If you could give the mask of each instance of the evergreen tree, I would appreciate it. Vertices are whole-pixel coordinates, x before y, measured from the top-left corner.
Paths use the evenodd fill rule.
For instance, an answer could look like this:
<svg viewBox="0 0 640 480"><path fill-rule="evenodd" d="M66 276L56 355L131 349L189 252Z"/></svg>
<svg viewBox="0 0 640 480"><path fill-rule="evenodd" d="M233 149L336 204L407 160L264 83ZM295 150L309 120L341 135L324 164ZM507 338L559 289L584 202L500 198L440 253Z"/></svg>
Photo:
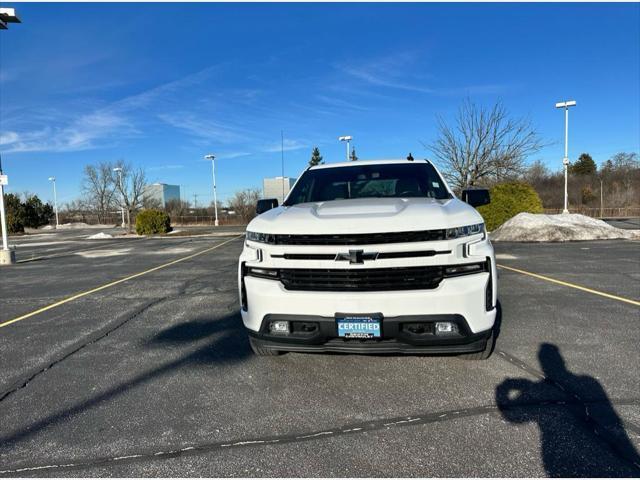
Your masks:
<svg viewBox="0 0 640 480"><path fill-rule="evenodd" d="M595 174L597 170L596 163L588 153L583 153L579 156L578 160L569 167L571 172L572 173L578 175L588 175Z"/></svg>
<svg viewBox="0 0 640 480"><path fill-rule="evenodd" d="M53 208L50 204L46 204L41 201L37 195L27 195L24 202L21 203L21 208L23 213L24 225L26 227L33 228L37 228L48 223L54 214Z"/></svg>
<svg viewBox="0 0 640 480"><path fill-rule="evenodd" d="M7 224L9 233L19 233L24 231L24 210L23 205L20 200L19 196L11 193L5 193L4 198L7 217Z"/></svg>
<svg viewBox="0 0 640 480"><path fill-rule="evenodd" d="M356 154L355 148L353 148L351 153L349 157L351 161L355 161L359 159L358 158Z"/></svg>
<svg viewBox="0 0 640 480"><path fill-rule="evenodd" d="M315 166L323 163L325 162L322 162L323 158L320 152L318 147L314 147L312 151L312 153L311 157L309 161L309 166Z"/></svg>

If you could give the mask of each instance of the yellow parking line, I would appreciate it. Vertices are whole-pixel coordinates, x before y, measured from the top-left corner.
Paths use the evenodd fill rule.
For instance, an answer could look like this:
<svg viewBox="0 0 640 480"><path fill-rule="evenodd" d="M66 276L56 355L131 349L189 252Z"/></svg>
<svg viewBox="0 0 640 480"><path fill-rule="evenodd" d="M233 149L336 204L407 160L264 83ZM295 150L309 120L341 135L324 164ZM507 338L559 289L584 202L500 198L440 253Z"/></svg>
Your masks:
<svg viewBox="0 0 640 480"><path fill-rule="evenodd" d="M637 306L640 306L640 301L638 301L614 295L585 287L538 274L515 268L499 264L497 264L497 267L516 272L553 283L572 288L596 295L630 304Z"/></svg>
<svg viewBox="0 0 640 480"><path fill-rule="evenodd" d="M7 321L0 323L0 328L5 327L9 325L34 316L70 302L80 298L100 291L130 280L176 264L199 256L205 254L241 237L240 235L214 246L195 253L135 274L123 278L100 286L87 291L81 292L51 304L31 312Z"/></svg>

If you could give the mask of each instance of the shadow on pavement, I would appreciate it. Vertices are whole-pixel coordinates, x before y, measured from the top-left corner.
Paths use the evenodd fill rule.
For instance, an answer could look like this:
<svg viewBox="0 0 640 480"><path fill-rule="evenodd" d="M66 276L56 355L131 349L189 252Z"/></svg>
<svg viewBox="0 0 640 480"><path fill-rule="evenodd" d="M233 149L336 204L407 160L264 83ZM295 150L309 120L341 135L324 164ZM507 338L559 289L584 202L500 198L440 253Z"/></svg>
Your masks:
<svg viewBox="0 0 640 480"><path fill-rule="evenodd" d="M9 433L2 433L0 437L0 445L6 446L30 438L45 429L68 421L71 417L115 398L131 389L152 381L176 369L199 364L210 366L217 364L231 364L243 361L252 354L246 336L241 330L242 322L238 312L218 319L195 320L168 328L154 336L145 346L150 347L181 343L186 345L219 334L215 340L191 352L185 356L135 376L126 381L111 387L99 394L68 408L63 409L19 430Z"/></svg>
<svg viewBox="0 0 640 480"><path fill-rule="evenodd" d="M554 477L567 477L582 476L595 477L626 476L635 470L633 465L640 465L640 456L628 436L623 423L615 411L602 385L593 377L586 375L576 375L568 370L558 347L552 344L545 343L539 348L538 357L545 379L536 382L523 378L509 378L496 387L496 403L503 417L513 423L537 422L540 430L542 460L548 475ZM590 457L586 450L566 427L566 422L555 410L541 406L539 401L534 400L548 396L549 388L559 385L568 392L581 392L579 402L575 402L576 395L567 396L567 407L579 420L580 425L588 431L587 435L593 435L594 429L598 430L601 441L628 467L622 472L606 462L611 459ZM593 419L592 411L597 408L597 420ZM632 475L640 473L637 467Z"/></svg>

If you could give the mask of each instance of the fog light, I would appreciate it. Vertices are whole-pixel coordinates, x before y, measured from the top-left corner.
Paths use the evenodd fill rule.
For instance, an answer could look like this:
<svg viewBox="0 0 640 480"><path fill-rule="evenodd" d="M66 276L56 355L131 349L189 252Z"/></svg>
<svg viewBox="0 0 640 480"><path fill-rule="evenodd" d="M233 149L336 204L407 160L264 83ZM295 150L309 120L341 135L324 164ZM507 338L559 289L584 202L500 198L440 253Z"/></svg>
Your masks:
<svg viewBox="0 0 640 480"><path fill-rule="evenodd" d="M269 327L270 332L274 334L289 334L290 330L289 323L288 321L272 321L274 322L270 322Z"/></svg>
<svg viewBox="0 0 640 480"><path fill-rule="evenodd" d="M411 334L417 335L421 335L427 333L431 333L431 329L429 324L421 323L412 323L403 325L403 330L407 331Z"/></svg>
<svg viewBox="0 0 640 480"><path fill-rule="evenodd" d="M435 326L436 334L449 334L458 333L458 329L456 324L451 322L436 322Z"/></svg>

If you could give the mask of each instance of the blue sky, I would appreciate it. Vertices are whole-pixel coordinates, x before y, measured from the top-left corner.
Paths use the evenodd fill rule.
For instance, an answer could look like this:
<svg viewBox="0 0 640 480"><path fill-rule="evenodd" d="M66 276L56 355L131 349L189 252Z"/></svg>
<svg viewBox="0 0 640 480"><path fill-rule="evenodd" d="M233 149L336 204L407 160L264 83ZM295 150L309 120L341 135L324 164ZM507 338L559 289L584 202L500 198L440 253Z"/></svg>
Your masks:
<svg viewBox="0 0 640 480"><path fill-rule="evenodd" d="M0 147L5 173L10 174L10 192L32 191L45 199L53 198L47 177L57 176L60 203L79 196L82 166L93 161L122 159L146 168L148 180L182 185L190 199L197 192L200 201L211 201L210 164L201 157L210 152L217 154L218 191L222 200L243 187L261 187L262 177L280 175L280 130L285 136L285 175L296 176L306 166L312 146L318 145L326 161L342 161L346 153L336 137L350 133L359 158L399 158L411 151L417 158L430 155L421 144L434 140L435 114L453 115L465 96L487 106L500 99L514 116L528 116L550 145L537 155L554 170L560 168L563 146L563 115L553 104L568 97L579 102L570 112L570 157L586 150L600 163L618 151L640 151L640 4L54 4L13 4L24 22L0 33Z"/></svg>

